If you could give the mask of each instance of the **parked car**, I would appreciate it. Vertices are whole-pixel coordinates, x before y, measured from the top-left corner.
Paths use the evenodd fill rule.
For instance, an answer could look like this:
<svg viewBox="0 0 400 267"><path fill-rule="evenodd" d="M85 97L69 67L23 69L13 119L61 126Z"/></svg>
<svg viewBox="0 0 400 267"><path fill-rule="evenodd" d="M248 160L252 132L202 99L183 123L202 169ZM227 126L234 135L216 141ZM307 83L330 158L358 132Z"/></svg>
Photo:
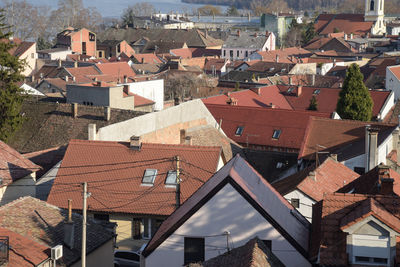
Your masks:
<svg viewBox="0 0 400 267"><path fill-rule="evenodd" d="M140 265L140 256L137 252L133 251L125 250L116 250L114 253L114 266L117 267L139 267Z"/></svg>

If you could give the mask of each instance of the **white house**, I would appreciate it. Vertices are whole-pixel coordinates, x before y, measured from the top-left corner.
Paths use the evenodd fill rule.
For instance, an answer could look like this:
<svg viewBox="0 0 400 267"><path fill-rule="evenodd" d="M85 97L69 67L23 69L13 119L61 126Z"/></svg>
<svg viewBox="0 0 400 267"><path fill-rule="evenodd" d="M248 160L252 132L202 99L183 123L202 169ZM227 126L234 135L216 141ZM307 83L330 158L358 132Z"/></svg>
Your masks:
<svg viewBox="0 0 400 267"><path fill-rule="evenodd" d="M302 214L307 219L311 222L312 216L312 206L317 202L323 199L324 193L331 193L335 192L345 184L349 183L360 176L353 171L337 161L336 155L328 158L321 164L317 166L314 164L294 174L279 180L272 183L272 186Z"/></svg>
<svg viewBox="0 0 400 267"><path fill-rule="evenodd" d="M156 79L158 80L141 81L130 83L124 83L121 85L128 86L130 94L131 93L138 95L155 102L154 109L155 111L159 111L163 109L164 105L164 80L162 79Z"/></svg>
<svg viewBox="0 0 400 267"><path fill-rule="evenodd" d="M275 50L276 39L273 32L266 32L262 34L255 32L242 32L239 30L235 33L229 35L227 39L224 43L221 50L221 57L225 59L234 60L242 60L247 58L253 53L259 51L266 51Z"/></svg>
<svg viewBox="0 0 400 267"><path fill-rule="evenodd" d="M3 205L24 196L35 196L36 192L35 184L36 182L36 172L41 168L29 160L12 148L0 140L0 204Z"/></svg>
<svg viewBox="0 0 400 267"><path fill-rule="evenodd" d="M67 59L67 55L71 55L73 51L68 48L52 48L50 49L40 50L36 53L38 53L38 57L39 59L50 60L65 60Z"/></svg>
<svg viewBox="0 0 400 267"><path fill-rule="evenodd" d="M386 90L390 90L394 92L395 97L395 101L396 100L400 98L400 65L396 65L394 66L388 66L386 69L386 75L385 84ZM400 63L400 62L396 62L399 63Z"/></svg>
<svg viewBox="0 0 400 267"><path fill-rule="evenodd" d="M145 267L160 266L180 266L195 262L207 260L225 252L234 247L243 246L248 240L257 236L266 243L283 264L287 266L312 266L307 257L310 223L295 209L262 177L243 159L238 155L214 175L169 217L163 223L148 244L142 254L141 265Z"/></svg>

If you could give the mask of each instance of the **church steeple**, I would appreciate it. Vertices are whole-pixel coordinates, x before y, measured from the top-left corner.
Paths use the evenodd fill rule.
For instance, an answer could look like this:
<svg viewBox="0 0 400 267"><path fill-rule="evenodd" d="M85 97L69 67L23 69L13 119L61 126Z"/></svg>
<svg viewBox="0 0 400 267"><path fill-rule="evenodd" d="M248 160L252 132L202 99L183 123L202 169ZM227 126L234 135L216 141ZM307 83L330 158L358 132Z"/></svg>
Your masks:
<svg viewBox="0 0 400 267"><path fill-rule="evenodd" d="M374 24L371 30L371 33L375 35L380 35L385 33L386 31L386 27L384 21L384 0L365 0L365 11L364 20L366 21L370 21L374 22Z"/></svg>

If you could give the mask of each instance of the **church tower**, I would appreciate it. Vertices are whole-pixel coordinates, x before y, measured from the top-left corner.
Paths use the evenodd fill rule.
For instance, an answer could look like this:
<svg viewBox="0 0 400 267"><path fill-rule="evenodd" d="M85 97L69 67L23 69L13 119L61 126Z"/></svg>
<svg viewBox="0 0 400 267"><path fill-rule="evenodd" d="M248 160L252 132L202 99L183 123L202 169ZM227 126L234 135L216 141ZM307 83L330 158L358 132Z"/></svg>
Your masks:
<svg viewBox="0 0 400 267"><path fill-rule="evenodd" d="M365 0L365 13L364 20L366 21L370 21L375 22L371 30L371 34L376 35L380 35L385 33L386 31L386 27L384 21L384 0Z"/></svg>

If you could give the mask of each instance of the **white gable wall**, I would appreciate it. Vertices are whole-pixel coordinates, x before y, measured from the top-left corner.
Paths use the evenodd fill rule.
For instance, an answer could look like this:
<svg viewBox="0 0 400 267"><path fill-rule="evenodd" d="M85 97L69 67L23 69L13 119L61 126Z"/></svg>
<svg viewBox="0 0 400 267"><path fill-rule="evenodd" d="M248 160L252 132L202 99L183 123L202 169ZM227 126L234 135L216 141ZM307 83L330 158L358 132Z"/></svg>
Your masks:
<svg viewBox="0 0 400 267"><path fill-rule="evenodd" d="M260 213L258 213L250 203L246 200L229 184L227 184L171 235L154 251L145 258L144 267L161 266L182 266L184 262L184 237L200 237L214 235L221 235L213 237L205 237L205 260L215 257L226 252L226 236L222 235L225 231L230 231L229 240L232 248L242 246L250 239L257 236L262 240L272 240L272 252L287 266L312 266Z"/></svg>
<svg viewBox="0 0 400 267"><path fill-rule="evenodd" d="M397 66L391 66L386 68L386 73L385 86L387 90L389 90L393 91L395 96L394 95L395 99L396 100L400 98L400 81L394 74L391 70L392 67L399 67L399 65L395 65Z"/></svg>
<svg viewBox="0 0 400 267"><path fill-rule="evenodd" d="M295 190L285 195L284 197L290 204L292 198L295 199L299 199L300 204L298 209L296 208L307 220L311 222L312 220L312 205L315 204L315 201L305 194L299 190Z"/></svg>
<svg viewBox="0 0 400 267"><path fill-rule="evenodd" d="M139 95L143 97L151 100L155 102L155 106L154 107L155 111L159 111L163 109L164 97L164 80L162 79L157 79L159 80L144 81L125 84L123 85L128 85L129 87L129 92Z"/></svg>

